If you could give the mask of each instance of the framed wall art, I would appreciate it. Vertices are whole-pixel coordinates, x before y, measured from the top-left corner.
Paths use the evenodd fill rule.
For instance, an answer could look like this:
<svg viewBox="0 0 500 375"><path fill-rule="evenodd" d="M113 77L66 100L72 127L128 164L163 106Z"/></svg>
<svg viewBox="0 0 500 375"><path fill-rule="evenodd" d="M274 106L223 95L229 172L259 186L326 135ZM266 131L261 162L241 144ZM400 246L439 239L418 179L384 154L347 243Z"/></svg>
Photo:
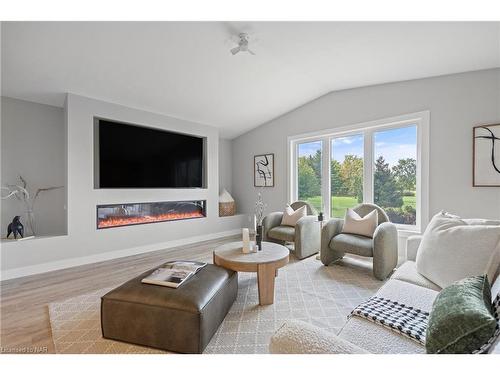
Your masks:
<svg viewBox="0 0 500 375"><path fill-rule="evenodd" d="M254 156L254 187L274 187L274 154L269 154L258 155Z"/></svg>
<svg viewBox="0 0 500 375"><path fill-rule="evenodd" d="M473 127L473 187L500 187L500 124L493 124L491 125L484 125Z"/></svg>

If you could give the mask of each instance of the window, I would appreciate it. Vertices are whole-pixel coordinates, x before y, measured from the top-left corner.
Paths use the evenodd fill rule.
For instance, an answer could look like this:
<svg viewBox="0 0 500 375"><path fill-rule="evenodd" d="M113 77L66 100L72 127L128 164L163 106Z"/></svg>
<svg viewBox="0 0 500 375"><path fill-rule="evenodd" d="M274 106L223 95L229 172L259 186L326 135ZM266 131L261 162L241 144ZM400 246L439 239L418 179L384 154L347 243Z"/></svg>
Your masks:
<svg viewBox="0 0 500 375"><path fill-rule="evenodd" d="M417 133L416 125L405 127L374 132L374 154L375 158L374 167L374 203L378 205L384 209L393 223L411 225L416 225L416 186L417 178L416 174L417 168Z"/></svg>
<svg viewBox="0 0 500 375"><path fill-rule="evenodd" d="M363 201L363 156L364 152L363 143L363 135L358 134L356 135L334 138L331 141L331 164L330 168L331 190L331 217L338 218L343 218L347 208L352 208Z"/></svg>
<svg viewBox="0 0 500 375"><path fill-rule="evenodd" d="M322 170L322 144L321 140L316 142L311 142L298 144L298 148L297 153L298 157L297 168L297 175L298 181L297 185L298 189L298 199L310 203L319 213L322 209L322 196L321 192Z"/></svg>
<svg viewBox="0 0 500 375"><path fill-rule="evenodd" d="M343 218L347 208L351 208L362 202L374 203L382 207L400 230L420 231L428 222L428 182L429 112L419 113L345 127L308 135L289 137L290 167L289 200L293 201L298 199L307 201L319 211L323 211L327 218Z"/></svg>

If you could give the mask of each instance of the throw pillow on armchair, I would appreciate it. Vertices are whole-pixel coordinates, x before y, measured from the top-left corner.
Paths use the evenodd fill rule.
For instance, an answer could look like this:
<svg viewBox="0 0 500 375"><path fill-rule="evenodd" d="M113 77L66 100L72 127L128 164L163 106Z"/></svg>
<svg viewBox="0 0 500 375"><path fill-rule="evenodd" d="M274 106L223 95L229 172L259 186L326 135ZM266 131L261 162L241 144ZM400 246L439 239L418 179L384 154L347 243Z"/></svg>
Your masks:
<svg viewBox="0 0 500 375"><path fill-rule="evenodd" d="M363 236L372 238L378 224L378 213L376 209L372 211L363 217L362 217L352 209L348 208L346 212L342 232L343 233L362 235Z"/></svg>
<svg viewBox="0 0 500 375"><path fill-rule="evenodd" d="M283 217L281 223L281 225L296 227L297 221L303 217L307 216L307 207L303 206L295 210L289 205L288 204L283 213Z"/></svg>

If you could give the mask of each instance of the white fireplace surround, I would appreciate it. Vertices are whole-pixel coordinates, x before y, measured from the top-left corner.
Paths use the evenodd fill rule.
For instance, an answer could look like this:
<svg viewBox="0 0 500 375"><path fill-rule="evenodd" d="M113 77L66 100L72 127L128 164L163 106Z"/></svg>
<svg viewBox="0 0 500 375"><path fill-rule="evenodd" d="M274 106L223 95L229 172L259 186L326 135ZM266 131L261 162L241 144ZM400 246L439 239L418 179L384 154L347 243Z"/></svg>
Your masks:
<svg viewBox="0 0 500 375"><path fill-rule="evenodd" d="M2 243L1 260L1 280L8 279L84 264L171 247L237 233L247 219L242 215L218 218L219 175L218 168L219 133L215 127L195 123L68 93L65 105L66 138L67 144L67 235L41 238L19 242ZM128 123L146 124L151 127L207 137L207 189L94 189L93 156L93 117L107 118ZM164 222L147 225L138 225L114 228L107 230L96 230L96 205L124 202L172 201L176 200L207 200L206 217L195 220Z"/></svg>

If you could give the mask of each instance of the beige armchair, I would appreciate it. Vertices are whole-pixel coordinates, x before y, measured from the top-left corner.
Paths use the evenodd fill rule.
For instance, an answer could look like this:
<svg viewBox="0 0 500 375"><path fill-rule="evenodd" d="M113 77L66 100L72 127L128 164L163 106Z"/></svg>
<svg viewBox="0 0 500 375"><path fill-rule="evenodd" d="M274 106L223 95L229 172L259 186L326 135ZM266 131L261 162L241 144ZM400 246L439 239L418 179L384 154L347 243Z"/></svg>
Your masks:
<svg viewBox="0 0 500 375"><path fill-rule="evenodd" d="M282 212L273 212L267 215L263 220L263 240L283 244L286 242L294 242L295 255L297 258L302 259L318 253L320 246L320 228L317 219L317 214L312 206L305 202L301 201L297 201L290 205L295 211L303 206L307 206L307 216L299 219L295 227L281 225L283 214Z"/></svg>
<svg viewBox="0 0 500 375"><path fill-rule="evenodd" d="M352 209L363 217L375 209L378 211L378 225L374 233L373 238L366 237L359 235L342 233L344 220L340 219L331 219L323 226L321 236L321 260L323 264L327 266L331 263L342 259L346 252L366 257L373 257L373 272L375 277L380 280L383 280L389 276L397 265L398 257L398 245L397 230L395 225L391 223L385 211L379 206L372 204L361 204Z"/></svg>

